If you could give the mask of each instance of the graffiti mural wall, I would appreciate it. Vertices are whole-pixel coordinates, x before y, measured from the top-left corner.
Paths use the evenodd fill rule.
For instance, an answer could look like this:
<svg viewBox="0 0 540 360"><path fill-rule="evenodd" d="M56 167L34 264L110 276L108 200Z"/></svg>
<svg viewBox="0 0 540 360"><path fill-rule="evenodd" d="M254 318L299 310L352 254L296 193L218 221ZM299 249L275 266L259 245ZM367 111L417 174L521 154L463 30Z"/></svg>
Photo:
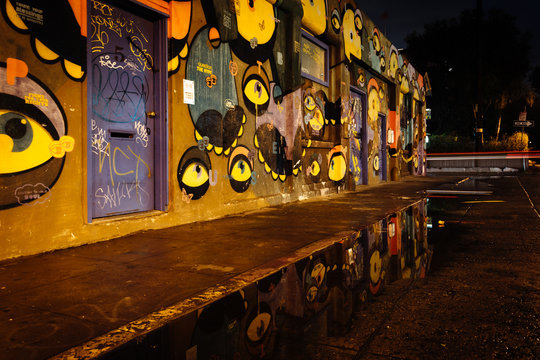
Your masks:
<svg viewBox="0 0 540 360"><path fill-rule="evenodd" d="M322 0L318 1L148 0L127 4L117 1L58 0L54 6L35 0L0 0L2 49L0 54L0 194L1 260L104 240L143 229L167 227L320 195L347 191L408 175L424 175L425 93L423 78L354 1ZM22 223L19 219L33 219L31 224Z"/></svg>

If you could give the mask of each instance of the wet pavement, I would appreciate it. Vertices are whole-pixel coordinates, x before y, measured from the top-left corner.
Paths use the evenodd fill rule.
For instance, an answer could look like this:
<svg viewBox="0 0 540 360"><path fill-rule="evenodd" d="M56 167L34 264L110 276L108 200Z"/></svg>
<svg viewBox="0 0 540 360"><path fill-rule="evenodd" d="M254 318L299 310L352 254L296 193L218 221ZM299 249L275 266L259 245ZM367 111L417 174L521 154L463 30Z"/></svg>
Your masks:
<svg viewBox="0 0 540 360"><path fill-rule="evenodd" d="M152 337L146 335L188 314L192 314L227 295L235 293L284 268L336 243L348 236L423 198L426 190L444 183L455 182L458 178L409 177L399 181L368 187L358 192L333 195L265 209L255 212L171 228L134 234L110 241L0 263L0 346L2 359L41 359L51 357L80 359L101 356L122 344L141 343ZM181 358L190 358L183 352Z"/></svg>
<svg viewBox="0 0 540 360"><path fill-rule="evenodd" d="M532 359L540 357L540 173L531 172L517 176L474 178L411 178L367 188L363 191L320 198L212 221L132 235L103 243L0 263L0 346L2 359L84 358L121 359L273 358L278 359L444 359L479 358ZM296 278L306 290L303 304L289 303ZM268 328L265 315L274 315ZM341 262L332 268L331 260Z"/></svg>
<svg viewBox="0 0 540 360"><path fill-rule="evenodd" d="M446 185L432 192L428 199L428 242L433 252L431 267L426 277L399 280L387 283L384 290L355 312L350 326L341 334L318 334L314 337L305 336L287 349L288 354L280 354L280 359L540 359L540 214L540 172L530 172L524 175L497 177L473 177L458 185Z"/></svg>

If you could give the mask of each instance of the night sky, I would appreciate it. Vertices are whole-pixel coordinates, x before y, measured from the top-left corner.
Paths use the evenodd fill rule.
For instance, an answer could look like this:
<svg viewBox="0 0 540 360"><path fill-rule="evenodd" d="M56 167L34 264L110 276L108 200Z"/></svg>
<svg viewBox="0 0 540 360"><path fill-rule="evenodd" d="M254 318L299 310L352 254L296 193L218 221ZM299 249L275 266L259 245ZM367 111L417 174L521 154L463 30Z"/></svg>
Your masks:
<svg viewBox="0 0 540 360"><path fill-rule="evenodd" d="M424 28L423 24L459 16L464 9L476 9L476 0L453 0L445 1L423 0L361 0L356 3L374 22L397 48L407 47L404 39L406 35L414 31L422 33ZM482 3L484 11L491 8L499 8L514 16L518 27L523 31L530 31L533 35L531 42L531 66L540 66L540 1L536 0L483 0Z"/></svg>

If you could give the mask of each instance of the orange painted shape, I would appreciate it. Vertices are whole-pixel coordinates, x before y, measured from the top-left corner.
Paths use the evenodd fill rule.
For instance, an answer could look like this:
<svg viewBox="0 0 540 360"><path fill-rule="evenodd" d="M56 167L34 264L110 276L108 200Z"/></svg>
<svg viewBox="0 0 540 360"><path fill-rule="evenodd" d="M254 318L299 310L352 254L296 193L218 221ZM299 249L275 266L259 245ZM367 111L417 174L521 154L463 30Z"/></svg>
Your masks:
<svg viewBox="0 0 540 360"><path fill-rule="evenodd" d="M16 77L22 78L26 77L28 73L28 68L27 64L23 61L18 59L12 58L7 58L7 66L6 70L7 78L7 83L14 86Z"/></svg>
<svg viewBox="0 0 540 360"><path fill-rule="evenodd" d="M221 39L220 38L220 35L218 30L216 28L212 27L209 31L209 33L208 37L210 41L217 40Z"/></svg>
<svg viewBox="0 0 540 360"><path fill-rule="evenodd" d="M378 91L379 90L379 86L375 78L371 78L368 83L368 91L371 91L370 88L373 87Z"/></svg>
<svg viewBox="0 0 540 360"><path fill-rule="evenodd" d="M417 79L419 87L419 89L422 89L424 86L423 76L419 74L418 75L418 79Z"/></svg>
<svg viewBox="0 0 540 360"><path fill-rule="evenodd" d="M81 31L81 35L85 37L87 36L87 9L86 0L68 0L71 6L73 12L80 27Z"/></svg>
<svg viewBox="0 0 540 360"><path fill-rule="evenodd" d="M177 39L181 39L185 38L189 30L191 15L191 1L170 1L169 4L169 12L170 16L168 26L169 24L169 37Z"/></svg>

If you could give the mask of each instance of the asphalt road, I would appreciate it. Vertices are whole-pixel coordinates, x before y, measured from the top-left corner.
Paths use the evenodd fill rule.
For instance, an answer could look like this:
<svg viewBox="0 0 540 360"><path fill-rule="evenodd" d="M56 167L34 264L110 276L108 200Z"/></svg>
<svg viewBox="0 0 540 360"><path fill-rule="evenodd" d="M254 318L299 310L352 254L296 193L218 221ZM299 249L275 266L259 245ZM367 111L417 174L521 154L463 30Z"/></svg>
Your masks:
<svg viewBox="0 0 540 360"><path fill-rule="evenodd" d="M387 285L384 292L354 314L349 331L339 336L303 337L303 341L293 344L294 352L279 352L278 357L292 359L540 359L540 171L533 169L527 173L511 176L475 179L462 184L463 188L457 190L479 191L482 195L456 195L450 191L444 195L434 195L429 201L428 212L434 226L429 230L428 241L435 247L430 271L425 279L400 280Z"/></svg>

